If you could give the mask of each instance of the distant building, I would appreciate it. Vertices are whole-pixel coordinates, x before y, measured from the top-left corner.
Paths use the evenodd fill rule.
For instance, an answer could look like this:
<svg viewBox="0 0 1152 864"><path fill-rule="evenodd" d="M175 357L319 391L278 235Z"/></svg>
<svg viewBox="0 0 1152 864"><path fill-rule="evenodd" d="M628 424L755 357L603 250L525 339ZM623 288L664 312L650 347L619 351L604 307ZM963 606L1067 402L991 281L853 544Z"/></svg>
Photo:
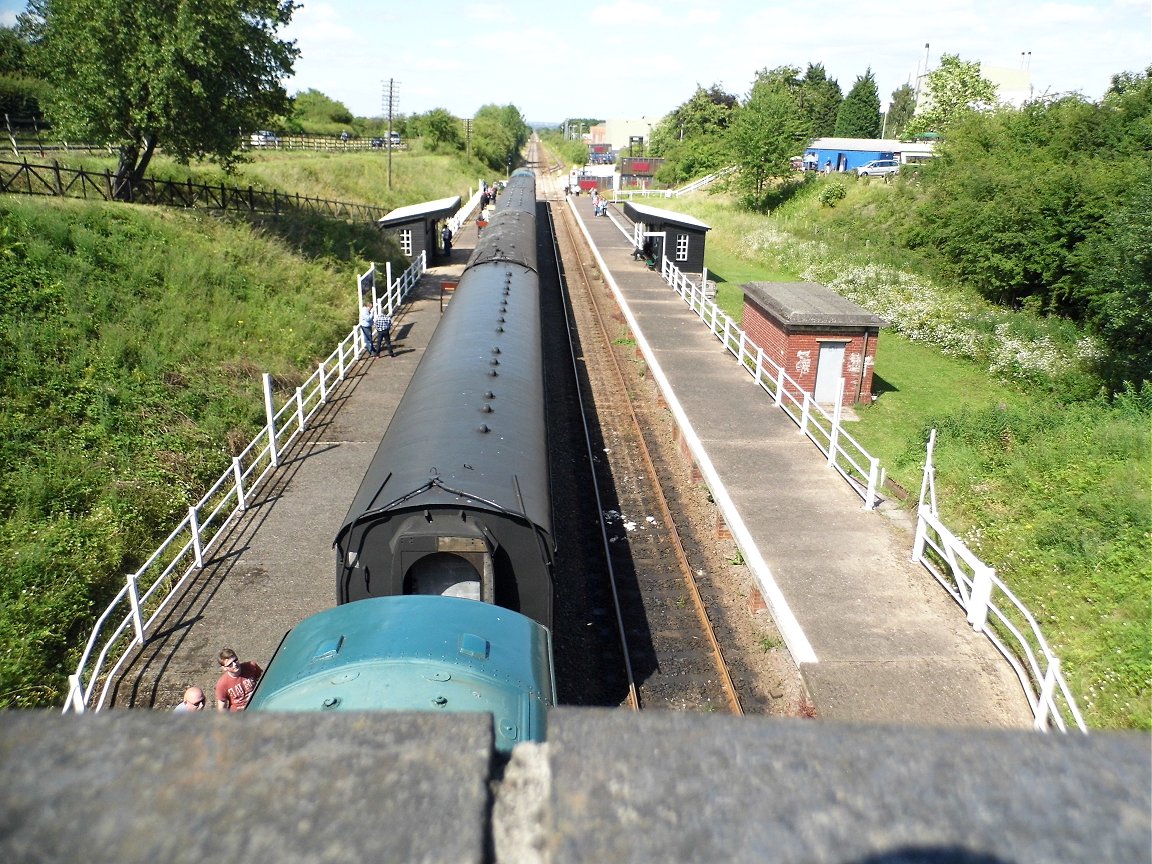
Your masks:
<svg viewBox="0 0 1152 864"><path fill-rule="evenodd" d="M651 142L652 132L661 118L653 119L643 117L636 119L610 119L591 128L589 144L607 144L621 156L634 156L645 155ZM635 151L638 139L642 144L643 152L628 152Z"/></svg>
<svg viewBox="0 0 1152 864"><path fill-rule="evenodd" d="M852 171L870 161L880 159L894 159L904 164L912 164L932 158L934 145L932 141L907 142L896 139L866 139L829 137L814 139L804 152L803 159L806 165L815 165L816 170L823 170L826 162L831 162L831 171L842 172Z"/></svg>

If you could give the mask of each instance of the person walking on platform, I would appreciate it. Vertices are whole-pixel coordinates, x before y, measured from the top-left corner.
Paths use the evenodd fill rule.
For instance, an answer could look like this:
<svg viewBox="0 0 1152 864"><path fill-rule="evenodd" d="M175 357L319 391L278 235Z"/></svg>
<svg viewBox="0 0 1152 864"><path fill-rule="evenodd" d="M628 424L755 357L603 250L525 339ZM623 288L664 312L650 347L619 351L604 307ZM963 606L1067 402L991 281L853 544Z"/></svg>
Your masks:
<svg viewBox="0 0 1152 864"><path fill-rule="evenodd" d="M390 331L392 324L392 319L390 315L382 310L374 319L374 325L376 333L376 339L372 346L372 352L373 356L378 356L383 347L386 345L389 352L389 356L394 357L395 353L390 337Z"/></svg>
<svg viewBox="0 0 1152 864"><path fill-rule="evenodd" d="M451 256L453 234L447 223L445 223L441 232L441 237L445 256Z"/></svg>
<svg viewBox="0 0 1152 864"><path fill-rule="evenodd" d="M373 307L371 301L365 301L361 311L359 325L363 338L366 351L371 354L374 354L373 313Z"/></svg>

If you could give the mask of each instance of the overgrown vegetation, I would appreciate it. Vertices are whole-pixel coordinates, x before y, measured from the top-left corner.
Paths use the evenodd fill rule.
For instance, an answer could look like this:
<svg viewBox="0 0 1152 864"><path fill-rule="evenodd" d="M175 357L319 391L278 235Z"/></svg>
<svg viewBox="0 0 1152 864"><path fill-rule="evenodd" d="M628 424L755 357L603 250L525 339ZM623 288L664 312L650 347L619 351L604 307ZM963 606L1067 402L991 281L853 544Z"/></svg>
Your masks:
<svg viewBox="0 0 1152 864"><path fill-rule="evenodd" d="M327 220L254 226L197 213L67 200L6 197L0 201L0 400L0 707L60 705L66 681L95 618L124 579L158 544L263 424L260 373L267 371L285 388L294 388L355 322L354 273L394 252L371 227L356 228Z"/></svg>

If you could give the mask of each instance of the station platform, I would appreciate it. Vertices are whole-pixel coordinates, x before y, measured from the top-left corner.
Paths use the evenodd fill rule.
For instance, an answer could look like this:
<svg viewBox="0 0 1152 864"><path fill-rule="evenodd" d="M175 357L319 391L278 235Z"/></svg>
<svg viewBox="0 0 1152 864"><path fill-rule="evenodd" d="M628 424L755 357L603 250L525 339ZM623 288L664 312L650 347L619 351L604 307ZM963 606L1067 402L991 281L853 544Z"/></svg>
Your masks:
<svg viewBox="0 0 1152 864"><path fill-rule="evenodd" d="M742 552L798 664L821 719L935 725L1027 728L1033 723L1026 697L1012 670L984 636L971 631L960 608L926 570L910 561L913 523L905 510L886 504L872 512L793 423L754 382L659 274L632 258L632 226L618 206L610 205L607 216L595 216L589 196L567 198L603 263L604 276L622 306L654 376L675 413L684 438L695 444L705 474L721 487L712 493L730 504L724 515L736 537L744 537Z"/></svg>

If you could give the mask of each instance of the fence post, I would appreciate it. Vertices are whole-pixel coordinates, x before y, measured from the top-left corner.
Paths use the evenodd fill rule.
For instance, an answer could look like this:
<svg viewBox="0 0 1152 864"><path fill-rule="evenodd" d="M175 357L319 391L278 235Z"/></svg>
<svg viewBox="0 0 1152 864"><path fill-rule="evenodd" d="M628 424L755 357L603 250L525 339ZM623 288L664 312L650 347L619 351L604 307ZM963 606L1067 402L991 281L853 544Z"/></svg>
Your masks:
<svg viewBox="0 0 1152 864"><path fill-rule="evenodd" d="M1034 727L1038 731L1046 731L1048 724L1048 716L1056 686L1056 682L1060 667L1060 660L1056 657L1050 657L1048 667L1045 673L1038 698Z"/></svg>
<svg viewBox="0 0 1152 864"><path fill-rule="evenodd" d="M63 197L64 193L59 162L54 159L53 162L53 166L55 186L55 192L56 196Z"/></svg>
<svg viewBox="0 0 1152 864"><path fill-rule="evenodd" d="M301 385L296 388L297 421L299 432L303 432L305 428L303 389Z"/></svg>
<svg viewBox="0 0 1152 864"><path fill-rule="evenodd" d="M841 377L839 381L837 397L834 409L831 429L829 435L828 458L828 466L833 468L836 464L836 449L838 445L838 437L842 415L843 389L844 381Z"/></svg>
<svg viewBox="0 0 1152 864"><path fill-rule="evenodd" d="M203 552L201 542L197 507L194 505L189 507L189 527L191 532L195 562L197 569L203 569Z"/></svg>
<svg viewBox="0 0 1152 864"><path fill-rule="evenodd" d="M105 177L105 192L106 196L105 200L109 201L113 200L113 187L110 169L105 169L104 173Z"/></svg>
<svg viewBox="0 0 1152 864"><path fill-rule="evenodd" d="M237 494L237 506L242 512L247 510L245 491L243 487L243 471L240 458L237 456L233 458L233 467L234 483Z"/></svg>
<svg viewBox="0 0 1152 864"><path fill-rule="evenodd" d="M978 634L984 632L993 584L992 577L995 571L992 567L981 566L975 569L969 600L969 606L967 614L967 621Z"/></svg>
<svg viewBox="0 0 1152 864"><path fill-rule="evenodd" d="M806 390L803 394L801 418L799 429L800 434L807 435L807 427L809 415L810 395Z"/></svg>
<svg viewBox="0 0 1152 864"><path fill-rule="evenodd" d="M143 645L145 640L143 621L138 592L138 582L139 574L130 572L127 576L127 584L130 606L130 611L136 636L137 645Z"/></svg>
<svg viewBox="0 0 1152 864"><path fill-rule="evenodd" d="M279 457L277 451L275 420L275 409L274 411L271 377L270 373L263 373L263 383L269 442L270 461L273 467L279 467Z"/></svg>
<svg viewBox="0 0 1152 864"><path fill-rule="evenodd" d="M775 398L774 403L776 407L782 406L785 381L785 372L782 366L780 367L777 377Z"/></svg>
<svg viewBox="0 0 1152 864"><path fill-rule="evenodd" d="M880 483L879 475L880 471L879 459L876 457L870 457L870 463L869 478L865 501L865 510L872 510L876 507L878 497L877 490Z"/></svg>
<svg viewBox="0 0 1152 864"><path fill-rule="evenodd" d="M324 363L322 360L318 365L318 379L320 394L320 401L322 404L327 402L326 372Z"/></svg>
<svg viewBox="0 0 1152 864"><path fill-rule="evenodd" d="M917 521L914 536L914 540L910 560L914 563L922 563L923 555L927 537L927 522L924 516L924 505L920 504L917 509Z"/></svg>
<svg viewBox="0 0 1152 864"><path fill-rule="evenodd" d="M69 686L69 695L66 704L71 706L72 710L76 713L83 714L86 710L86 706L83 697L83 687L79 675L75 674L68 674Z"/></svg>

